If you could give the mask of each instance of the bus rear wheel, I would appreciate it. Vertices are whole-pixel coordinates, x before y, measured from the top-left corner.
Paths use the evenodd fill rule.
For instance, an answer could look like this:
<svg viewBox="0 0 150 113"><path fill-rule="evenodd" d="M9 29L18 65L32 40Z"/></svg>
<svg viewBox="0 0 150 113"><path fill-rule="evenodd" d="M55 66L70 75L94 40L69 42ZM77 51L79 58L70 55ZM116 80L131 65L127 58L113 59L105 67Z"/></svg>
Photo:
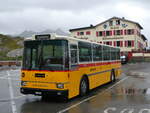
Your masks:
<svg viewBox="0 0 150 113"><path fill-rule="evenodd" d="M88 81L86 77L84 77L81 79L80 86L80 96L83 96L87 94L88 90Z"/></svg>
<svg viewBox="0 0 150 113"><path fill-rule="evenodd" d="M115 72L113 69L111 72L111 77L110 78L112 83L116 81Z"/></svg>

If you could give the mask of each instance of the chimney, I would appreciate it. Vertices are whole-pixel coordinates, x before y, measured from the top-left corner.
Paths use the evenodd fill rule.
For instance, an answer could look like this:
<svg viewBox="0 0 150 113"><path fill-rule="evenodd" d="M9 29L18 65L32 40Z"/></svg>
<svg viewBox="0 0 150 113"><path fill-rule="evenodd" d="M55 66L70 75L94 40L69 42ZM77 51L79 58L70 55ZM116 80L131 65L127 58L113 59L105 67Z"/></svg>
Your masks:
<svg viewBox="0 0 150 113"><path fill-rule="evenodd" d="M91 25L90 23L90 27L93 27L92 23Z"/></svg>

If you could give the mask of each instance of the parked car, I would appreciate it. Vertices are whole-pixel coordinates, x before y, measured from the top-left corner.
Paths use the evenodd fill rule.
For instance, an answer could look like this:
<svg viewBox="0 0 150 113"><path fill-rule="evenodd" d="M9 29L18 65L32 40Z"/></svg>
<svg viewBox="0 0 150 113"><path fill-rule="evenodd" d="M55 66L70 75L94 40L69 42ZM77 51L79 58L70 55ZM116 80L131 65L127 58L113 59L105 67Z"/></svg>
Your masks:
<svg viewBox="0 0 150 113"><path fill-rule="evenodd" d="M124 56L120 56L121 62L122 64L126 64L127 62L127 56L123 55Z"/></svg>

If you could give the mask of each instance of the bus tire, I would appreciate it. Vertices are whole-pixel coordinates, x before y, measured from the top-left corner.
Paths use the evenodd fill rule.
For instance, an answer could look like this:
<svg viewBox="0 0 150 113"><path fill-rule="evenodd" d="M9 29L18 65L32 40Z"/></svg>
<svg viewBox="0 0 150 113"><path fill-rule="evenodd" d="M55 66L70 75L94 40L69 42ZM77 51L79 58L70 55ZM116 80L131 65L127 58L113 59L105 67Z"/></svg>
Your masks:
<svg viewBox="0 0 150 113"><path fill-rule="evenodd" d="M116 78L114 69L111 71L111 75L110 80L112 83L116 81Z"/></svg>
<svg viewBox="0 0 150 113"><path fill-rule="evenodd" d="M88 82L88 78L84 76L81 80L80 85L80 96L83 96L87 94L89 87Z"/></svg>
<svg viewBox="0 0 150 113"><path fill-rule="evenodd" d="M44 100L44 101L49 99L49 96L45 94L42 94L41 98L42 96L42 100Z"/></svg>

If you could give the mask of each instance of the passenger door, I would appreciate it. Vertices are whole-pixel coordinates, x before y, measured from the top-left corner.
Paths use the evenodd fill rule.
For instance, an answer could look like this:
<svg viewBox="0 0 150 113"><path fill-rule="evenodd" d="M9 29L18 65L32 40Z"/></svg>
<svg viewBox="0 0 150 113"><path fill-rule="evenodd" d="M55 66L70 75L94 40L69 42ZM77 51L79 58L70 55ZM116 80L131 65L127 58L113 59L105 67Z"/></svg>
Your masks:
<svg viewBox="0 0 150 113"><path fill-rule="evenodd" d="M70 65L69 80L70 85L69 88L69 98L73 97L79 94L79 87L80 75L79 71L78 58L78 49L77 44L70 44Z"/></svg>

